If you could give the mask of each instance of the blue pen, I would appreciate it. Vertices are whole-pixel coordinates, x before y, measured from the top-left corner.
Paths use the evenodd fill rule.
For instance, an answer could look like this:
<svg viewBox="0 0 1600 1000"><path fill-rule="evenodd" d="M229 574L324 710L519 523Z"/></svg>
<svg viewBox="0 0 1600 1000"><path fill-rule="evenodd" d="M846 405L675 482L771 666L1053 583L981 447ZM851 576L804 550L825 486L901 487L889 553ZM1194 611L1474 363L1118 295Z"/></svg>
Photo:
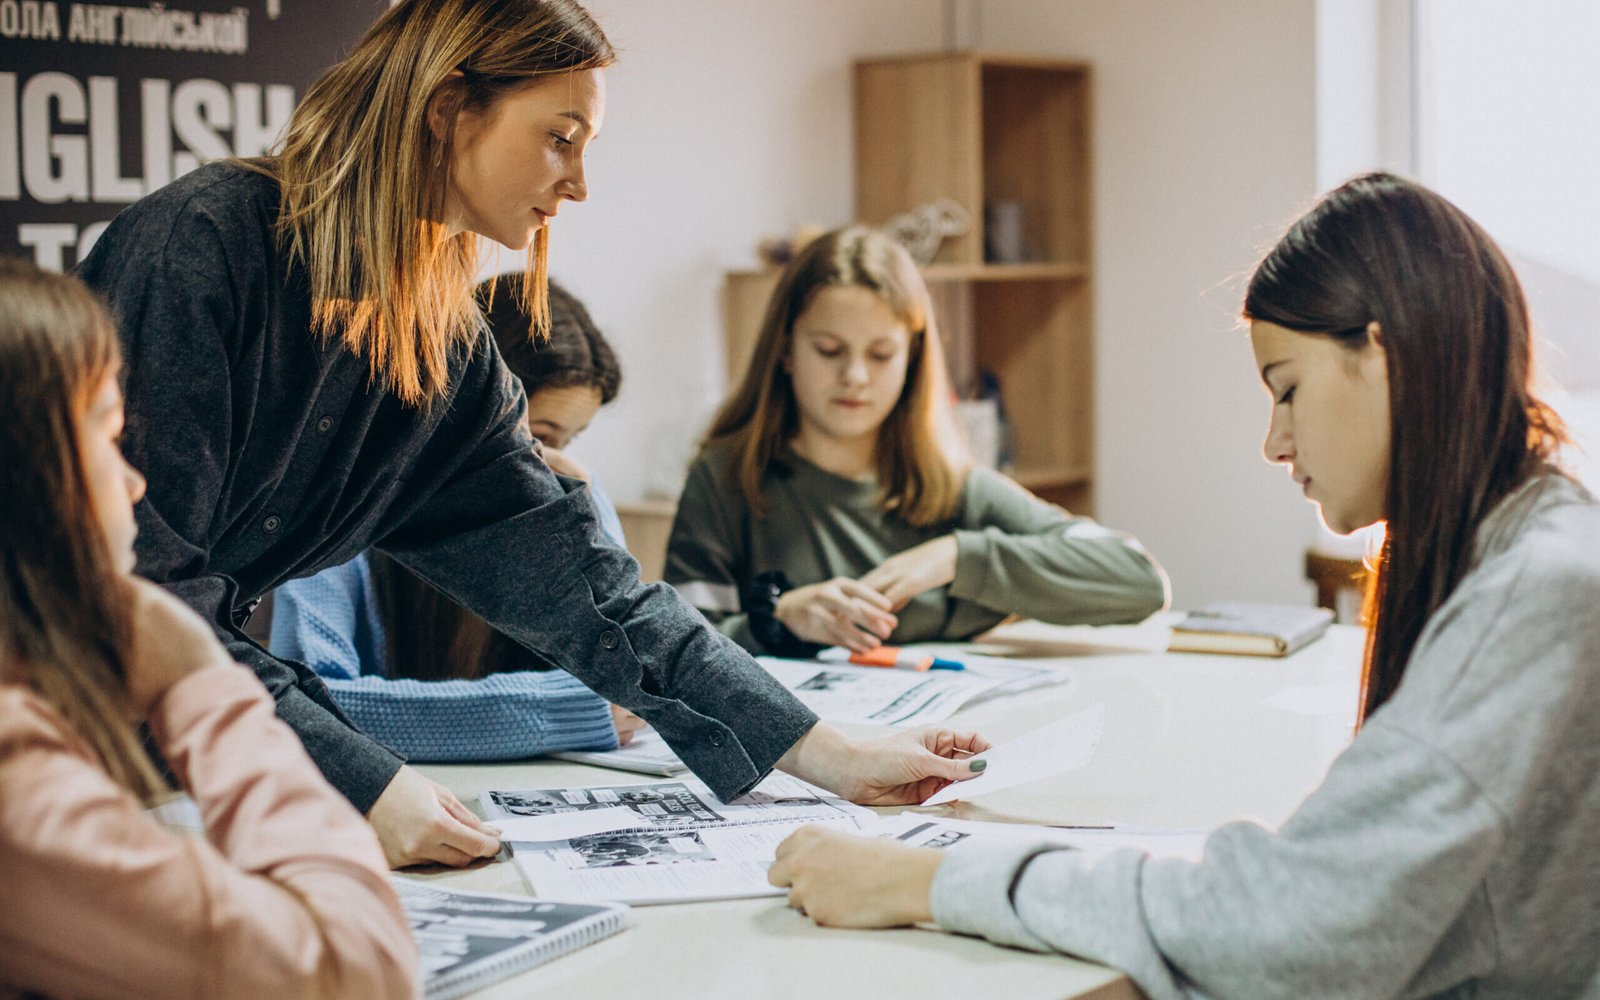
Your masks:
<svg viewBox="0 0 1600 1000"><path fill-rule="evenodd" d="M965 664L958 661L935 657L929 668L935 670L939 670L962 671L966 669Z"/></svg>

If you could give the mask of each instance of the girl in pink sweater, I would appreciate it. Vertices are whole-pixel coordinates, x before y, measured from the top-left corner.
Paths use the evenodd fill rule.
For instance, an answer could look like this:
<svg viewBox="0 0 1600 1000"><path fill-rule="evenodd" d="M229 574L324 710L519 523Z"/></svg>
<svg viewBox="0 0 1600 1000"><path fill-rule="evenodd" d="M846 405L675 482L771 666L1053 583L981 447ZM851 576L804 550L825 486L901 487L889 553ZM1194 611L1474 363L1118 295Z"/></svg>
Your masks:
<svg viewBox="0 0 1600 1000"><path fill-rule="evenodd" d="M208 627L174 596L133 576L134 506L145 482L124 460L117 444L123 423L117 338L109 317L82 284L17 261L0 260L0 894L0 994L87 997L412 997L418 993L416 953L373 831L324 780L292 732L275 719L273 701L251 672L232 663ZM169 791L135 734L140 718L204 819L204 837L171 832L144 811Z"/></svg>

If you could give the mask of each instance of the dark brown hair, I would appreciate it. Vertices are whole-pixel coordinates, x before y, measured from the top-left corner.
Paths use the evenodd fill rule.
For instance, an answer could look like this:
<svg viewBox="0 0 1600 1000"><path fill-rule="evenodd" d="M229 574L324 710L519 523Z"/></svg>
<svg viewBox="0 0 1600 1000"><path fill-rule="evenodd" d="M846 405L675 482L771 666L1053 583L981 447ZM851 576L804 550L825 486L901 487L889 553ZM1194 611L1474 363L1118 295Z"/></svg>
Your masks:
<svg viewBox="0 0 1600 1000"><path fill-rule="evenodd" d="M877 474L883 505L913 525L925 526L952 518L959 503L968 465L958 448L949 409L949 387L943 350L926 286L908 252L891 238L870 228L855 226L830 231L806 246L786 268L769 302L750 363L740 384L716 415L704 443L729 445L732 475L757 515L766 512L760 482L799 430L799 414L792 383L783 363L793 349L793 326L822 289L832 287L864 287L879 296L909 332L909 356L902 393L880 428L877 440Z"/></svg>
<svg viewBox="0 0 1600 1000"><path fill-rule="evenodd" d="M1376 320L1388 370L1391 456L1385 503L1386 535L1367 595L1369 633L1360 714L1364 720L1396 691L1421 631L1467 573L1477 528L1493 507L1552 459L1566 437L1559 418L1532 390L1533 352L1525 296L1508 262L1491 238L1453 203L1419 184L1386 173L1357 177L1327 195L1285 235L1260 264L1248 286L1243 315L1306 334L1334 337L1353 350L1366 346L1368 324Z"/></svg>
<svg viewBox="0 0 1600 1000"><path fill-rule="evenodd" d="M371 553L373 583L386 633L389 676L422 680L473 679L500 672L549 667L543 660L382 553ZM579 299L554 283L549 284L550 320L548 338L529 340L529 318L519 289L523 276L500 279L512 286L497 293L492 280L479 286L478 292L491 325L491 331L510 371L520 380L529 399L542 390L577 386L593 388L600 394L602 405L615 399L622 375L615 354Z"/></svg>
<svg viewBox="0 0 1600 1000"><path fill-rule="evenodd" d="M0 510L0 663L6 679L28 685L58 711L95 750L112 779L147 802L166 789L135 733L125 679L124 651L131 648L133 632L127 590L109 552L90 493L80 447L79 425L105 378L120 373L120 357L115 328L100 302L77 279L45 272L25 261L0 258Z"/></svg>
<svg viewBox="0 0 1600 1000"><path fill-rule="evenodd" d="M581 301L552 281L548 288L550 315L548 337L535 340L528 336L529 317L524 306L524 277L514 274L480 284L478 294L501 356L513 374L523 383L527 396L546 389L577 387L595 388L603 406L613 401L620 390L621 370L613 350Z"/></svg>

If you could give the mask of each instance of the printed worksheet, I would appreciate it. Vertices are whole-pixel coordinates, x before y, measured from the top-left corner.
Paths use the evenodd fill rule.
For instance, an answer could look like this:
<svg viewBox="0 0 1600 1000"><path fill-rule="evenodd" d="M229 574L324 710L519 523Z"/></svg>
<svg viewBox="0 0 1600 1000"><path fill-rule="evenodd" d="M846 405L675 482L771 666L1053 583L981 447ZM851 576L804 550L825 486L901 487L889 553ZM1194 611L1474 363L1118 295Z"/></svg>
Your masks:
<svg viewBox="0 0 1600 1000"><path fill-rule="evenodd" d="M877 815L796 778L776 773L741 798L724 804L698 781L669 781L645 784L484 792L480 801L491 824L508 822L507 817L539 817L627 807L637 818L630 828L540 842L510 841L513 860L533 895L645 904L759 896L781 892L766 884L766 872L777 844L801 825L818 821L853 831L874 825Z"/></svg>
<svg viewBox="0 0 1600 1000"><path fill-rule="evenodd" d="M944 721L964 705L985 697L1053 682L1066 683L1067 676L1047 668L989 658L976 658L961 671L931 670L921 672L854 665L849 663L757 657L760 664L822 719L831 722L909 727Z"/></svg>

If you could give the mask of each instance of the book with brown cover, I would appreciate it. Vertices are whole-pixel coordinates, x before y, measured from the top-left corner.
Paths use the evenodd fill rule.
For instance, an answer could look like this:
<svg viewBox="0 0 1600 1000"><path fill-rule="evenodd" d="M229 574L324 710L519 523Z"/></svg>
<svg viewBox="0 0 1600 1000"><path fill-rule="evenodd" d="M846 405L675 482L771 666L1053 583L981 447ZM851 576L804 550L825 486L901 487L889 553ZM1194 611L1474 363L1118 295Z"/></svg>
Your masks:
<svg viewBox="0 0 1600 1000"><path fill-rule="evenodd" d="M1333 620L1333 612L1327 609L1263 603L1235 602L1216 602L1191 612L1173 628L1169 651L1286 657L1319 637Z"/></svg>

